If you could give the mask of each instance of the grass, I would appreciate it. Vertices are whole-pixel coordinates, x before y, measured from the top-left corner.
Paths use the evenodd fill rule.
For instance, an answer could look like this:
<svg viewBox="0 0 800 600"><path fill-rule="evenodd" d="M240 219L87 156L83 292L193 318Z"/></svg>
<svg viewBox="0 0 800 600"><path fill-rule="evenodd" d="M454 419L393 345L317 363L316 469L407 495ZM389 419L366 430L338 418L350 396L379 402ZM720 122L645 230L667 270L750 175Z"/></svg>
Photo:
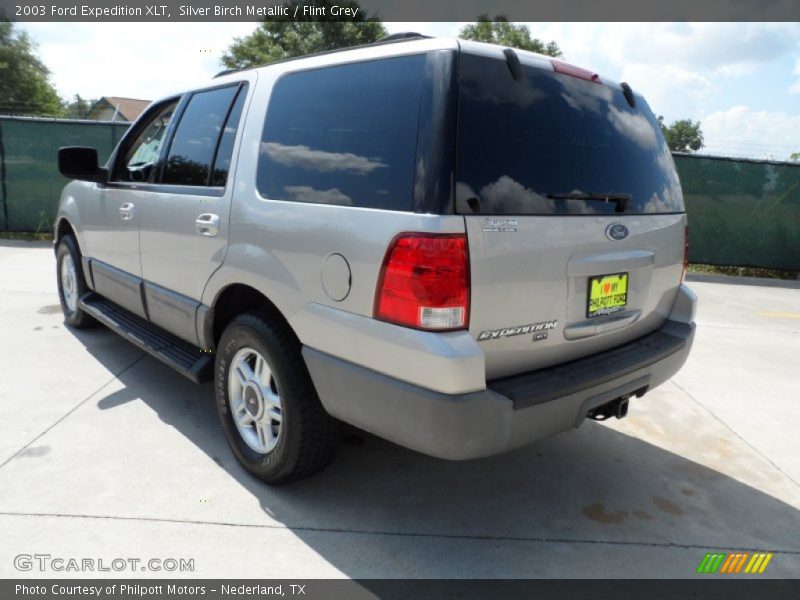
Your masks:
<svg viewBox="0 0 800 600"><path fill-rule="evenodd" d="M54 234L49 232L0 232L0 239L4 239L26 241L54 241Z"/></svg>
<svg viewBox="0 0 800 600"><path fill-rule="evenodd" d="M694 274L713 275L721 275L775 279L792 280L796 279L798 275L798 271L770 269L757 267L749 267L727 266L700 264L689 264L687 271Z"/></svg>

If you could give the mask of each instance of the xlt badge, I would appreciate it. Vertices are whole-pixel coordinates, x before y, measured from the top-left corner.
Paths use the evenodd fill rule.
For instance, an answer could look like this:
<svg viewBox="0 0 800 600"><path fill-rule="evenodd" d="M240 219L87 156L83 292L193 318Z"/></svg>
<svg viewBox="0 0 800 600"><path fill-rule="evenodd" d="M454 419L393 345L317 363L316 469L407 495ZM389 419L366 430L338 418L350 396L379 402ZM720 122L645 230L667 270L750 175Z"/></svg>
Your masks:
<svg viewBox="0 0 800 600"><path fill-rule="evenodd" d="M548 321L540 322L519 326L483 331L478 335L477 341L482 341L515 336L532 333L536 334L534 337L534 342L548 337L540 334L553 329L557 326L557 320Z"/></svg>

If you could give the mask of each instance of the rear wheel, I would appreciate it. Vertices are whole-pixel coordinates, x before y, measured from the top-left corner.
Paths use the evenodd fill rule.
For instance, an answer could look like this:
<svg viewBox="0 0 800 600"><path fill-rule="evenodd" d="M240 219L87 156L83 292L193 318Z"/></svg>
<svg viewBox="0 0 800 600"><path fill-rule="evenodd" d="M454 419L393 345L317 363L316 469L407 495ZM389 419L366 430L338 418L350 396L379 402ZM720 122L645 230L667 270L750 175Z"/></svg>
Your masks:
<svg viewBox="0 0 800 600"><path fill-rule="evenodd" d="M57 284L60 302L66 324L73 328L80 329L93 326L97 323L91 316L80 308L79 300L88 290L83 274L80 256L77 246L72 236L66 235L60 241L56 252L57 264Z"/></svg>
<svg viewBox="0 0 800 600"><path fill-rule="evenodd" d="M300 352L300 344L284 324L270 314L258 312L237 316L224 331L216 352L215 381L218 413L227 439L239 462L252 474L269 484L281 484L307 477L326 467L335 455L339 440L339 423L326 413L319 400Z"/></svg>

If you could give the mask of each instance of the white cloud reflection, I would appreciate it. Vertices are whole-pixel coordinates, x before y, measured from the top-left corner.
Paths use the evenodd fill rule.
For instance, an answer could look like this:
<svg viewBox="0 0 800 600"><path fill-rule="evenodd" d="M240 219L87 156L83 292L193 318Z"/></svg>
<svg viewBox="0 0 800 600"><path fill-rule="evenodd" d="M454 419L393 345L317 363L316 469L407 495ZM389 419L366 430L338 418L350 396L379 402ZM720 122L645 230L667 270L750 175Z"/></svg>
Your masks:
<svg viewBox="0 0 800 600"><path fill-rule="evenodd" d="M336 188L324 190L318 190L308 186L285 186L284 191L292 198L290 199L297 202L325 204L344 206L352 206L353 202L351 198Z"/></svg>
<svg viewBox="0 0 800 600"><path fill-rule="evenodd" d="M350 153L336 153L313 149L303 145L290 146L272 142L264 142L261 146L261 152L266 154L274 161L282 165L320 172L347 171L361 175L369 174L375 169L388 166L376 158L372 159Z"/></svg>

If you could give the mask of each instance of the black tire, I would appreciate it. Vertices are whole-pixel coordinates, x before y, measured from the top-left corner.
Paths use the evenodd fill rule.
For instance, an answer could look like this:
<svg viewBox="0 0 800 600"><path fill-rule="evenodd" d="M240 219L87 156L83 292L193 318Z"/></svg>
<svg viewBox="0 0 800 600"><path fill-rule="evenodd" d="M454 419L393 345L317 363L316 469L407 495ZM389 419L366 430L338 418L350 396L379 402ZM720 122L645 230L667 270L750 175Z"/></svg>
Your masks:
<svg viewBox="0 0 800 600"><path fill-rule="evenodd" d="M74 329L81 329L96 326L97 322L87 313L80 308L79 299L89 291L84 278L80 254L75 241L71 235L65 235L59 242L56 255L57 284L60 303L66 324ZM76 301L74 309L70 308L65 298L64 283L62 279L62 264L67 257L70 257L75 268L75 293Z"/></svg>
<svg viewBox="0 0 800 600"><path fill-rule="evenodd" d="M328 415L321 404L302 357L298 340L282 321L266 312L255 312L240 315L234 318L222 334L216 353L215 372L215 387L218 413L226 437L236 457L246 470L259 479L271 485L283 484L307 477L325 468L333 460L340 442L340 423ZM282 419L276 445L266 453L258 453L245 441L236 424L230 404L228 379L235 354L245 348L252 349L264 357L270 370L280 398Z"/></svg>

